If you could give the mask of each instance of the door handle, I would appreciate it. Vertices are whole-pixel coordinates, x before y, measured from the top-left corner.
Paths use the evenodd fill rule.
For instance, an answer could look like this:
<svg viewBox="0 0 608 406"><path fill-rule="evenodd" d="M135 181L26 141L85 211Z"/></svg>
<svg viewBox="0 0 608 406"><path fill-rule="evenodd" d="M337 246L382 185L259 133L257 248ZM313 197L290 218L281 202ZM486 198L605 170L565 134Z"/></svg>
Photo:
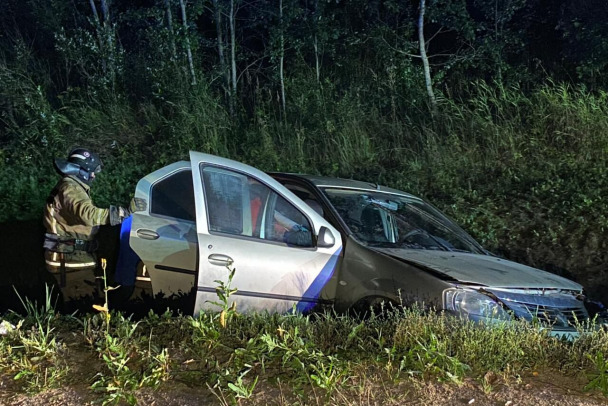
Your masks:
<svg viewBox="0 0 608 406"><path fill-rule="evenodd" d="M136 233L138 237L148 240L155 240L159 238L159 234L152 230L146 229L138 229Z"/></svg>
<svg viewBox="0 0 608 406"><path fill-rule="evenodd" d="M230 265L234 262L232 258L226 255L222 254L212 254L208 256L208 260L212 265L226 266Z"/></svg>

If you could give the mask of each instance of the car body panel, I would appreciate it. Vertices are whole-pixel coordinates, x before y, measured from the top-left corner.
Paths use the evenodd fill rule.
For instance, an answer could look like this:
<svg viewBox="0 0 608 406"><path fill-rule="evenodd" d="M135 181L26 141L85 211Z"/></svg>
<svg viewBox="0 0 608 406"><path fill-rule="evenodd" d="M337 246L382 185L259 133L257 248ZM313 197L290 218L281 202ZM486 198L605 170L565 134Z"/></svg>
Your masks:
<svg viewBox="0 0 608 406"><path fill-rule="evenodd" d="M340 312L346 311L353 306L364 305L364 301L369 298L384 298L395 304L402 305L411 305L415 303L425 306L440 309L442 304L441 299L443 290L452 286L449 282L440 279L420 268L403 262L379 251L371 250L357 241L352 237L347 237L344 246L344 256L339 275L339 284L336 294L335 309Z"/></svg>
<svg viewBox="0 0 608 406"><path fill-rule="evenodd" d="M130 235L130 246L144 263L151 280L152 290L155 295L162 294L166 296L189 293L194 285L196 273L196 256L197 248L196 223L152 214L150 204L148 204L146 210L133 212ZM136 187L135 197L151 201L150 195L153 185L180 171L189 170L189 162L177 162L151 173L139 181Z"/></svg>
<svg viewBox="0 0 608 406"><path fill-rule="evenodd" d="M305 311L321 301L334 299L335 293L331 288L335 283L327 283L335 276L334 271L342 248L342 244L339 232L321 216L292 193L265 173L241 163L207 154L191 152L190 157L194 186L199 254L197 289L195 308L195 314L203 309L216 308L212 302L217 301L216 288L220 280L223 284L229 284L226 266L235 267L236 271L231 284L239 290L230 299L239 301L238 308L243 311L267 310L281 312L289 311L294 305L298 310ZM201 168L211 168L209 173L227 171L238 181L238 176L246 176L262 183L306 215L312 225L314 235L318 235L322 226L328 228L335 237L335 245L327 248L318 247L304 248L250 237L210 231L209 217L206 192ZM229 258L228 263L219 263L213 258Z"/></svg>
<svg viewBox="0 0 608 406"><path fill-rule="evenodd" d="M444 251L384 248L370 248L398 258L404 259L441 273L462 283L472 283L484 286L518 288L534 288L582 290L582 286L563 277L507 260L492 256L467 253Z"/></svg>

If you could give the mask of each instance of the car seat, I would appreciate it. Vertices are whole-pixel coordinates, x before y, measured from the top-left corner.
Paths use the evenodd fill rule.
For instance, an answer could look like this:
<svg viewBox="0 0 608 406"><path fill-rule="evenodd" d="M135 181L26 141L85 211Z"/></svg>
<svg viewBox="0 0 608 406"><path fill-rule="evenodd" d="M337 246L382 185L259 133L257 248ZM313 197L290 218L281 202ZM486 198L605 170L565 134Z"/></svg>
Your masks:
<svg viewBox="0 0 608 406"><path fill-rule="evenodd" d="M384 232L384 228L380 210L372 205L367 205L362 211L360 220L362 225L362 231L360 234L363 239L369 242L388 242Z"/></svg>

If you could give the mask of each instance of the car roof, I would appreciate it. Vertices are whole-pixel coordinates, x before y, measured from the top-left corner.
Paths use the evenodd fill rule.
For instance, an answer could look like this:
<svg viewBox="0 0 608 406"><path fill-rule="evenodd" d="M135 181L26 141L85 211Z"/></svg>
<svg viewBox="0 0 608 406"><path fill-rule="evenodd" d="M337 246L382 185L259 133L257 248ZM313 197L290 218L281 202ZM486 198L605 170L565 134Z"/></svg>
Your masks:
<svg viewBox="0 0 608 406"><path fill-rule="evenodd" d="M292 179L299 179L307 181L318 188L334 188L353 189L369 191L376 191L394 194L403 196L410 198L423 200L419 197L403 191L380 185L374 183L350 179L332 177L316 175L281 172L268 172L268 175L274 177ZM190 161L179 161L174 163L180 167L190 167Z"/></svg>
<svg viewBox="0 0 608 406"><path fill-rule="evenodd" d="M290 173L285 173L273 172L268 174L274 177L291 178L299 178L307 181L319 188L332 188L355 189L369 191L377 191L401 195L410 198L420 199L419 197L399 190L373 183L350 179L338 178L315 175Z"/></svg>

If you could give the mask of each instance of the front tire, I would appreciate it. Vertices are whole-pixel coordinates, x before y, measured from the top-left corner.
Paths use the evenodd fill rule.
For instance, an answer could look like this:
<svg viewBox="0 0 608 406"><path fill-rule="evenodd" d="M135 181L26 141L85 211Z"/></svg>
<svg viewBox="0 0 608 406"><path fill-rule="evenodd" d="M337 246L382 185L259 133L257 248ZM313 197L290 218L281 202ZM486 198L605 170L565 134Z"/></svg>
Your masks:
<svg viewBox="0 0 608 406"><path fill-rule="evenodd" d="M384 317L396 310L398 305L392 300L388 298L380 296L371 296L362 299L352 306L349 312L354 316L363 319L368 319L374 317Z"/></svg>

